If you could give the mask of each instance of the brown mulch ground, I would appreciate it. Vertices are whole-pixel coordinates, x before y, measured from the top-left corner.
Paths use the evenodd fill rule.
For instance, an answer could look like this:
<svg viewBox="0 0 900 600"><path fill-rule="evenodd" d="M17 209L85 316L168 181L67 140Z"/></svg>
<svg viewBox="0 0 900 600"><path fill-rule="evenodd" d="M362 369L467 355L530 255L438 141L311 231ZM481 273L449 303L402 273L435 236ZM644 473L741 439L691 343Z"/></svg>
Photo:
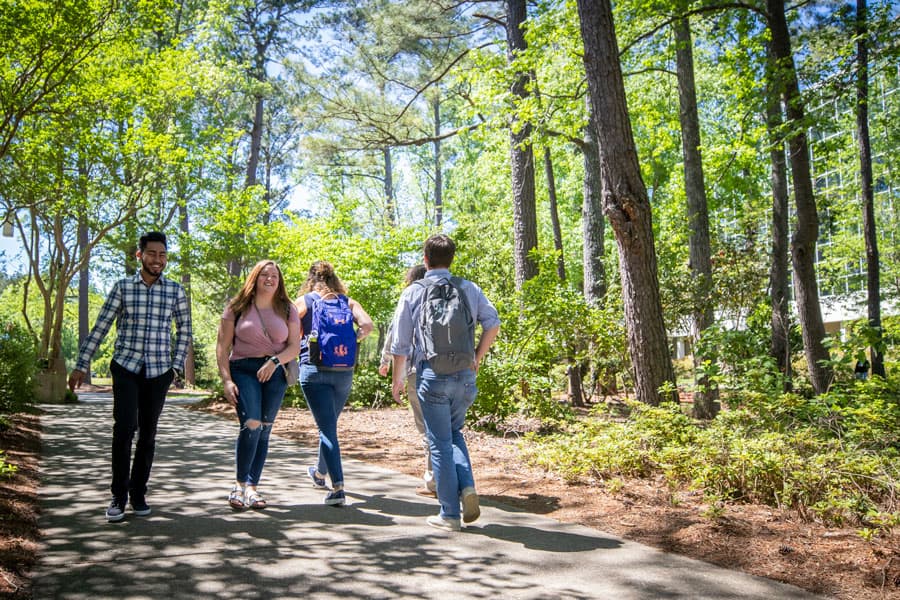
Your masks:
<svg viewBox="0 0 900 600"><path fill-rule="evenodd" d="M518 440L468 430L467 437L480 495L489 502L495 501L559 520L587 525L632 540L722 566L789 583L839 600L869 600L900 597L900 540L897 535L866 542L852 528L836 529L801 520L796 514L758 505L727 506L718 517L712 518L700 495L684 490L671 491L662 481L643 480L625 481L616 494L590 482L567 484L551 473L524 464L518 453ZM18 469L11 477L0 479L0 597L31 599L28 576L35 561L38 506L36 497L40 443L39 421L34 415L16 415L13 428L0 431L0 448ZM423 464L418 436L406 409L392 408L375 410L345 410L338 426L344 455L416 476L420 475ZM318 437L308 410L286 408L280 413L275 432L313 448ZM234 410L224 403L206 403L203 410L231 416Z"/></svg>
<svg viewBox="0 0 900 600"><path fill-rule="evenodd" d="M0 475L0 597L11 598L31 598L29 572L35 562L37 546L39 509L37 495L39 477L38 468L41 447L39 416L34 414L19 414L12 417L10 428L0 424L0 446L5 462L16 467L16 471L8 475Z"/></svg>

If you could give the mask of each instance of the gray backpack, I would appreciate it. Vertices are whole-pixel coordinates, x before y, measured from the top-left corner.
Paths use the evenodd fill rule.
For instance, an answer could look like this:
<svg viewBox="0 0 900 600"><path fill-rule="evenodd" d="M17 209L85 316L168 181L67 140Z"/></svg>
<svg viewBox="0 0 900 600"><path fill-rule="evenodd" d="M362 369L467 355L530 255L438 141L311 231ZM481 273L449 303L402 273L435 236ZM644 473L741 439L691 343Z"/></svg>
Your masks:
<svg viewBox="0 0 900 600"><path fill-rule="evenodd" d="M465 296L461 289L462 279L457 277L436 279L427 278L414 282L425 289L421 307L419 324L424 354L434 372L440 374L449 374L471 368L475 359L475 321Z"/></svg>

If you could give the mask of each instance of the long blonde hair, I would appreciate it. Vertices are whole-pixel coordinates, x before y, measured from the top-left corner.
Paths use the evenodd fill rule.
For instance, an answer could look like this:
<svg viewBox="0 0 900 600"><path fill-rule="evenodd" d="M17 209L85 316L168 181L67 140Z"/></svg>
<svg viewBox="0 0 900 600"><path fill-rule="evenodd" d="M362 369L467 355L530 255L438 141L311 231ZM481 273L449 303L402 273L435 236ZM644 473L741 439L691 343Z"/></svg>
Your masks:
<svg viewBox="0 0 900 600"><path fill-rule="evenodd" d="M270 265L274 266L279 275L279 282L273 300L273 308L277 314L283 314L286 322L290 316L291 302L286 292L282 272L276 262L272 260L264 259L254 265L247 277L240 291L229 301L229 306L236 318L246 311L255 299L257 282L262 269Z"/></svg>

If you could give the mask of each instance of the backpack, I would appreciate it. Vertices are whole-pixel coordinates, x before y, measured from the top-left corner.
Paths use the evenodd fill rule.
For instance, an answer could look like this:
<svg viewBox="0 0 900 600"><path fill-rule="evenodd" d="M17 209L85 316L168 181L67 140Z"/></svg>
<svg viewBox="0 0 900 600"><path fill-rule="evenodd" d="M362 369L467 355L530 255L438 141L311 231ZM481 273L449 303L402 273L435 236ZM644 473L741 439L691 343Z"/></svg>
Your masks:
<svg viewBox="0 0 900 600"><path fill-rule="evenodd" d="M471 368L475 358L475 346L474 342L475 322L466 298L461 289L462 279L457 277L436 279L428 278L416 281L424 290L420 312L419 325L425 359L429 362L433 372L440 374L448 374Z"/></svg>
<svg viewBox="0 0 900 600"><path fill-rule="evenodd" d="M308 342L310 363L327 370L346 370L354 368L358 347L357 336L352 312L347 296L338 295L314 300L312 305L311 318L312 322Z"/></svg>

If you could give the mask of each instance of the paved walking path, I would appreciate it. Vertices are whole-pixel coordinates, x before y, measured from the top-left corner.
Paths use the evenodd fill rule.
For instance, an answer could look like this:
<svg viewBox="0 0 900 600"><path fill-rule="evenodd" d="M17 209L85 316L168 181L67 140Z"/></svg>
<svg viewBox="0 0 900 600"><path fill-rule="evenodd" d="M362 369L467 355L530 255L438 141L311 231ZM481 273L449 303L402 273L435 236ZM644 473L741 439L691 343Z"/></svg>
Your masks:
<svg viewBox="0 0 900 600"><path fill-rule="evenodd" d="M313 450L274 435L261 489L267 493L269 509L233 513L225 503L232 472L235 424L219 417L182 408L188 400L170 399L161 421L149 500L154 512L150 517L136 517L129 511L123 522L108 524L103 514L108 500L111 399L107 394L82 394L80 405L44 405L41 501L42 546L34 576L34 599L290 599L363 598L616 599L813 599L811 595L797 588L666 553L595 530L521 512L501 504L483 503L481 519L460 533L441 532L425 525L425 517L436 512L435 500L415 496L416 478L353 460L344 460L349 506L338 508L322 505L323 492L312 489L304 472L313 459Z"/></svg>

